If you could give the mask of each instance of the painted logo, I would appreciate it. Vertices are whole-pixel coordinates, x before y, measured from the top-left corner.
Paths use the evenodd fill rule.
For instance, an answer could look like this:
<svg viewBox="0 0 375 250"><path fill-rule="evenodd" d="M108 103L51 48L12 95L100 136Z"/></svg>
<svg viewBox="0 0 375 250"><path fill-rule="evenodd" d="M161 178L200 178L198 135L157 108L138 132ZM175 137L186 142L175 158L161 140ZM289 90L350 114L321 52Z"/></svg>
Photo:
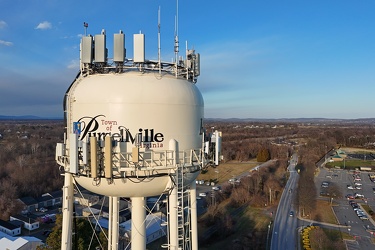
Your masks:
<svg viewBox="0 0 375 250"><path fill-rule="evenodd" d="M90 137L97 137L98 140L103 140L107 136L111 136L115 141L122 142L128 142L137 146L145 148L158 148L163 147L164 135L161 133L157 132L153 129L145 128L139 128L137 132L131 131L123 125L119 125L116 120L106 120L104 115L98 115L94 117L85 116L81 118L76 122L73 123L73 133L79 134L79 139L83 140Z"/></svg>

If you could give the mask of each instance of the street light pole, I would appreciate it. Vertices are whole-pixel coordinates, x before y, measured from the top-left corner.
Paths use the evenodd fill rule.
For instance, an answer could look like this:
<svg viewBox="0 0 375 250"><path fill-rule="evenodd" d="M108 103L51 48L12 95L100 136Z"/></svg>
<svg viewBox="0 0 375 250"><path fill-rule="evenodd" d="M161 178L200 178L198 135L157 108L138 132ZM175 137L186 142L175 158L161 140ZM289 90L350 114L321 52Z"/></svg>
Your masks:
<svg viewBox="0 0 375 250"><path fill-rule="evenodd" d="M268 225L267 241L266 244L266 250L268 250L269 238L270 229L272 221L270 221Z"/></svg>

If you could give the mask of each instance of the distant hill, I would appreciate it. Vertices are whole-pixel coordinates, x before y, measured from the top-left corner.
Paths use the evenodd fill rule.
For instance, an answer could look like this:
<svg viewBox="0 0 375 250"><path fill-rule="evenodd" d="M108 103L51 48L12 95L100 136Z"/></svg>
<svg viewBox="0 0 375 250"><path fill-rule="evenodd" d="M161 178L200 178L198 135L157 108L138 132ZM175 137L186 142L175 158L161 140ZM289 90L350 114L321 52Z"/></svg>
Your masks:
<svg viewBox="0 0 375 250"><path fill-rule="evenodd" d="M304 123L325 124L374 124L375 122L375 118L348 119L341 119L319 118L276 118L274 119L250 118L205 118L205 121L214 122L231 122L235 123L242 122L254 122L281 123Z"/></svg>
<svg viewBox="0 0 375 250"><path fill-rule="evenodd" d="M60 120L64 119L60 117L40 117L31 115L15 116L8 116L0 115L0 120Z"/></svg>
<svg viewBox="0 0 375 250"><path fill-rule="evenodd" d="M208 122L228 122L239 123L243 122L276 123L303 123L324 124L375 124L375 118L348 119L341 119L319 118L277 118L273 119L269 118L205 118L204 120ZM42 117L30 115L16 116L8 116L0 115L0 120L63 120L63 117Z"/></svg>

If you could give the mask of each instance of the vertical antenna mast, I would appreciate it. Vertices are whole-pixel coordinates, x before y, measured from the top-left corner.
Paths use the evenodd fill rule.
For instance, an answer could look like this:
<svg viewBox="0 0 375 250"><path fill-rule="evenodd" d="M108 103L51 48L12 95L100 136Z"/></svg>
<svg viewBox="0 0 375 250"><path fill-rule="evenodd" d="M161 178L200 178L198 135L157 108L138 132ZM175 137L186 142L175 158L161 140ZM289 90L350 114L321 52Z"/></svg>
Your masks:
<svg viewBox="0 0 375 250"><path fill-rule="evenodd" d="M161 34L160 30L161 26L160 21L160 7L159 5L158 16L158 57L159 71L160 76L161 74Z"/></svg>
<svg viewBox="0 0 375 250"><path fill-rule="evenodd" d="M176 78L178 74L178 54L179 50L178 33L178 0L176 0L176 10L175 27L175 43L174 47L175 57L175 68Z"/></svg>
<svg viewBox="0 0 375 250"><path fill-rule="evenodd" d="M87 33L88 23L84 22L84 24L85 36L87 36Z"/></svg>

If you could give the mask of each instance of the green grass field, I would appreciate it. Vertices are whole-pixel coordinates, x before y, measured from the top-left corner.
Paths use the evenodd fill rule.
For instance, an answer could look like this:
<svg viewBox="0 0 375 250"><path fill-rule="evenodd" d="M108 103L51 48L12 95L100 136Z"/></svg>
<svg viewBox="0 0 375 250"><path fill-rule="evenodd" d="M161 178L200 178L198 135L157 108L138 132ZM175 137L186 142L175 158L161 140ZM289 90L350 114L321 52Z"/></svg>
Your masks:
<svg viewBox="0 0 375 250"><path fill-rule="evenodd" d="M332 168L339 167L342 169L347 169L354 170L355 168L366 167L373 167L374 170L375 168L375 161L366 160L350 159L348 160L347 160L339 162L331 162L326 164L327 169L328 168Z"/></svg>

